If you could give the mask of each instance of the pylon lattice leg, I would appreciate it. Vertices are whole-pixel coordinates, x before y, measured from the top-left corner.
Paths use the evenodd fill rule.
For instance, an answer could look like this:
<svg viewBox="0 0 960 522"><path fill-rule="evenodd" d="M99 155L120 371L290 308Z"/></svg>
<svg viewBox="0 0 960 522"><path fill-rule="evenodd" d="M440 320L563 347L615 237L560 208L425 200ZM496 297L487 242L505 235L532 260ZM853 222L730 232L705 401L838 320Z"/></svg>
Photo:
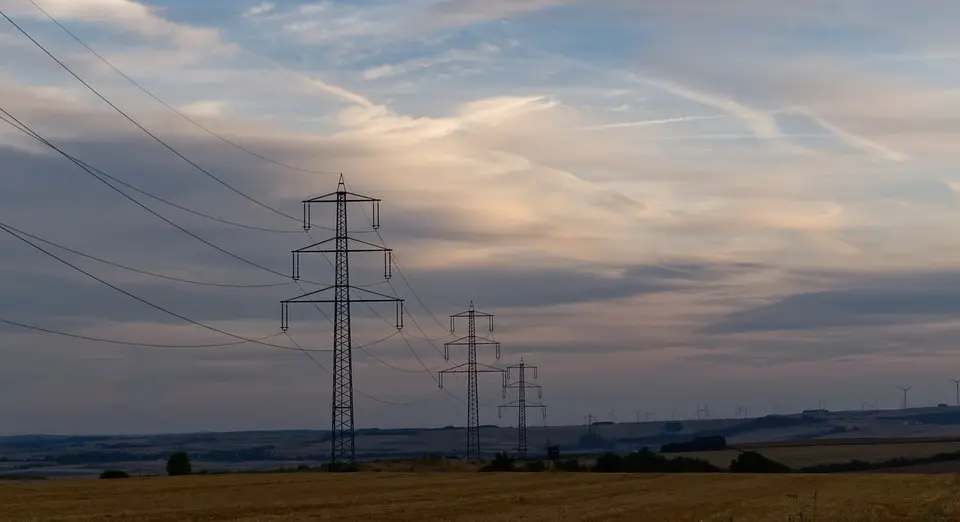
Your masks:
<svg viewBox="0 0 960 522"><path fill-rule="evenodd" d="M353 402L350 300L349 265L349 250L347 242L347 214L346 193L337 193L337 210L335 296L334 366L333 375L332 448L331 462L355 462Z"/></svg>

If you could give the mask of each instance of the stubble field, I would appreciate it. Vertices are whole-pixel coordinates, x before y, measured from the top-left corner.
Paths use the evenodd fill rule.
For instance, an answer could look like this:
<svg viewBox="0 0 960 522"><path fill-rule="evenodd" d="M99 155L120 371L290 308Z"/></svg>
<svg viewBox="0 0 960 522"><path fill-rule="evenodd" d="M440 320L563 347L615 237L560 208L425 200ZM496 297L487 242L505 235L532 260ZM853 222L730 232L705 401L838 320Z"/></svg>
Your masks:
<svg viewBox="0 0 960 522"><path fill-rule="evenodd" d="M583 473L370 473L338 474L299 474L202 476L167 478L0 483L0 519L6 522L87 521L239 521L243 522L339 520L394 521L451 520L476 521L626 521L765 521L814 520L831 521L956 520L960 515L960 479L952 475L614 475Z"/></svg>
<svg viewBox="0 0 960 522"><path fill-rule="evenodd" d="M929 457L937 454L960 452L960 441L953 439L940 441L818 441L808 444L774 444L740 445L740 449L757 451L766 457L796 469L809 466L847 462L853 460L859 460L867 462L880 462L896 458L918 458ZM675 455L702 459L724 468L740 453L736 450L722 450L720 451L690 452Z"/></svg>

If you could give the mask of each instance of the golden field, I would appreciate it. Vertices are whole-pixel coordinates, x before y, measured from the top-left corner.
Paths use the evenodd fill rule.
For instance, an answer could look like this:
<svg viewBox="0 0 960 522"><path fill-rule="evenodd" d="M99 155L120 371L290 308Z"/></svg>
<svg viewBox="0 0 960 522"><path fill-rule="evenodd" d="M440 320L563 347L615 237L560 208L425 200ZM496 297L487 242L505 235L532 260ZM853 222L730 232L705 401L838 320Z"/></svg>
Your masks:
<svg viewBox="0 0 960 522"><path fill-rule="evenodd" d="M318 520L411 521L459 520L468 521L742 521L747 522L805 520L831 521L960 520L960 479L953 475L613 475L586 473L361 473L347 474L308 473L141 478L101 480L13 482L0 484L0 520L5 522L90 521L182 522L197 521L314 521Z"/></svg>

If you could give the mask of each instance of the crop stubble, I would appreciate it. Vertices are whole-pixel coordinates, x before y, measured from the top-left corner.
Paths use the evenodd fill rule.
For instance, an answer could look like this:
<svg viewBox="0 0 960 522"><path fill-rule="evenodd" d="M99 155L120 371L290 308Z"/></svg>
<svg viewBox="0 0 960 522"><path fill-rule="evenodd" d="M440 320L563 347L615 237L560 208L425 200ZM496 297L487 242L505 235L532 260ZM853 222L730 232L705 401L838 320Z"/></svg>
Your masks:
<svg viewBox="0 0 960 522"><path fill-rule="evenodd" d="M816 491L817 520L871 521L956 519L960 512L960 480L951 475L641 475L618 475L579 473L468 473L382 473L318 474L201 476L169 478L32 482L0 484L0 520L12 522L121 521L143 522L234 521L246 522L327 520L402 521L441 520L488 521L538 521L555 520L578 521L641 520L664 521L784 521L804 510L810 515Z"/></svg>

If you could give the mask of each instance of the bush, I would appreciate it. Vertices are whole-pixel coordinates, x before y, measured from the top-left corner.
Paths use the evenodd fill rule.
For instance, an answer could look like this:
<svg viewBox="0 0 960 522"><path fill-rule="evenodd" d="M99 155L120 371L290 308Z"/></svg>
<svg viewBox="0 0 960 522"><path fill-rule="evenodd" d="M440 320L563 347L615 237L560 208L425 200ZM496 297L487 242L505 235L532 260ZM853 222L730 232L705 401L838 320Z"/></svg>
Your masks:
<svg viewBox="0 0 960 522"><path fill-rule="evenodd" d="M103 471L99 477L101 479L112 479L129 478L129 474L123 471L119 470L107 470Z"/></svg>
<svg viewBox="0 0 960 522"><path fill-rule="evenodd" d="M538 461L530 461L525 463L525 471L530 472L544 472L547 468L546 464L542 461L536 460Z"/></svg>
<svg viewBox="0 0 960 522"><path fill-rule="evenodd" d="M680 457L670 459L648 450L644 450L631 453L625 456L609 453L600 456L592 470L593 472L610 473L622 472L629 473L704 473L722 471L708 462L698 459Z"/></svg>
<svg viewBox="0 0 960 522"><path fill-rule="evenodd" d="M688 442L677 442L665 444L661 448L661 453L675 453L705 451L716 451L728 449L727 442L724 436L717 435L715 436L697 437Z"/></svg>
<svg viewBox="0 0 960 522"><path fill-rule="evenodd" d="M785 465L767 458L757 452L749 451L740 454L736 459L732 461L729 467L730 471L736 473L788 473L792 471L789 467Z"/></svg>
<svg viewBox="0 0 960 522"><path fill-rule="evenodd" d="M585 470L585 466L581 465L577 458L567 458L557 464L557 469L561 471L570 472L579 472Z"/></svg>
<svg viewBox="0 0 960 522"><path fill-rule="evenodd" d="M170 476L182 476L191 474L192 470L192 465L186 452L181 451L171 454L166 465L167 474Z"/></svg>
<svg viewBox="0 0 960 522"><path fill-rule="evenodd" d="M326 471L336 473L343 473L358 472L359 470L358 466L354 463L342 462L336 462L334 463L326 463L323 467Z"/></svg>
<svg viewBox="0 0 960 522"><path fill-rule="evenodd" d="M499 452L491 463L482 467L479 471L490 472L505 472L514 471L514 459L505 452Z"/></svg>
<svg viewBox="0 0 960 522"><path fill-rule="evenodd" d="M606 473L615 473L624 471L624 460L622 456L614 453L606 453L598 457L592 469L593 472Z"/></svg>

